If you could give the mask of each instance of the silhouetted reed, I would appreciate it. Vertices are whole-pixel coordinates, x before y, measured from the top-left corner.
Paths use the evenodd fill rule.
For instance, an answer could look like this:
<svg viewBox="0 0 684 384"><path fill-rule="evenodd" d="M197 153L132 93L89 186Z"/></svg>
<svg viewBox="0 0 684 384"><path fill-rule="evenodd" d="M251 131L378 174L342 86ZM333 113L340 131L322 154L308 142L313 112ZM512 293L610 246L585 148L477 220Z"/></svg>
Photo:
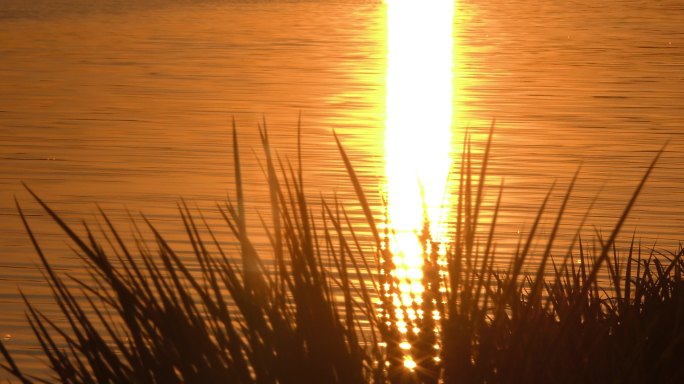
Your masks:
<svg viewBox="0 0 684 384"><path fill-rule="evenodd" d="M466 140L459 170L458 202L453 212L454 232L448 244L435 244L426 223L421 238L424 250L422 299L410 308L391 299L399 290L388 240L392 229L380 230L351 163L338 140L339 151L367 222L351 222L342 203L322 200L317 214L305 195L301 166L286 165L273 159L267 134L261 131L271 204L271 222L262 228L271 245L267 257L261 256L248 235L237 138L234 133L235 200L219 207L237 246L230 246L220 240L201 214L193 214L184 202L178 208L198 269L191 269L148 220L144 221L154 237L146 243L139 231L135 246L126 243L102 211L106 231L97 236L86 226L80 235L32 191L28 190L70 239L92 278L86 280L63 276L51 267L19 206L19 212L44 267L47 281L66 321L62 325L45 316L26 297L27 317L54 376L41 379L24 373L0 341L5 369L21 382L125 383L353 383L646 382L674 382L684 378L684 278L683 249L670 253L644 252L634 239L626 256L619 254L615 241L636 199L660 155L653 161L608 238L598 238L599 246L588 249L580 238L581 225L566 253L553 256L553 244L577 176L571 182L542 253L531 260L532 249L551 191L543 202L528 234L513 254L497 255L494 237L502 192L487 225L481 219L492 134L475 173L475 159ZM410 349L402 349L396 314L403 311ZM415 362L414 370L404 364L406 354ZM372 234L368 245L360 237L360 232ZM408 311L425 315L410 319ZM498 266L507 259L509 268Z"/></svg>

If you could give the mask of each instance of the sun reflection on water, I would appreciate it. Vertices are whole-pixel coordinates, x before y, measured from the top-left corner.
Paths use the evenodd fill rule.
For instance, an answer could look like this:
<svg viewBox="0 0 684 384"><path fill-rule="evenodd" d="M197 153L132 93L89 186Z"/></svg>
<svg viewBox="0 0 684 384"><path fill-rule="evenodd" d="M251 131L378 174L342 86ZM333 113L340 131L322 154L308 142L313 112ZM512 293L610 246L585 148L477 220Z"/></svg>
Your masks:
<svg viewBox="0 0 684 384"><path fill-rule="evenodd" d="M429 221L429 230L433 241L443 243L447 231L445 222L448 208L448 174L451 166L452 122L453 32L454 0L445 0L428 2L415 0L386 0L387 12L387 53L385 149L387 187L388 218L393 232L389 246L393 254L394 277L398 283L398 292L391 300L394 308L397 328L403 334L413 330L408 328L416 318L422 318L422 311L414 309L420 306L423 292L423 249L419 237L426 217ZM412 369L416 364L408 359L404 366ZM402 343L402 349L407 349L408 343Z"/></svg>
<svg viewBox="0 0 684 384"><path fill-rule="evenodd" d="M445 217L448 199L447 178L451 162L452 72L452 37L453 1L443 1L431 3L416 1L397 1L387 0L388 50L385 153L389 218L393 229L396 233L393 250L398 254L395 263L398 267L396 277L415 283L419 283L422 276L422 250L417 234L422 228L424 213L430 220L430 231L436 240L445 233L441 219ZM410 284L416 294L422 288L420 284Z"/></svg>

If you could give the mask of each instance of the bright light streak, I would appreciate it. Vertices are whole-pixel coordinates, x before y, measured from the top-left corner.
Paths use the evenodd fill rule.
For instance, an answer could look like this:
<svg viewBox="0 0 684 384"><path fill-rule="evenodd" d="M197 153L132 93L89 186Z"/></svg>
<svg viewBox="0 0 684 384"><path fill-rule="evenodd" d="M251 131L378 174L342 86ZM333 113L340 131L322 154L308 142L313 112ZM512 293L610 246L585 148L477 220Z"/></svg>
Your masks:
<svg viewBox="0 0 684 384"><path fill-rule="evenodd" d="M423 203L431 225L430 229L434 240L440 241L444 233L442 219L446 219L447 179L451 163L452 88L453 58L453 30L454 0L421 1L417 0L387 0L388 55L385 135L385 147L388 207L389 220L396 235L390 247L395 254L396 275L405 277L410 281L400 300L405 305L410 305L410 293L420 296L419 282L422 277L422 250L416 234L421 230L424 216Z"/></svg>

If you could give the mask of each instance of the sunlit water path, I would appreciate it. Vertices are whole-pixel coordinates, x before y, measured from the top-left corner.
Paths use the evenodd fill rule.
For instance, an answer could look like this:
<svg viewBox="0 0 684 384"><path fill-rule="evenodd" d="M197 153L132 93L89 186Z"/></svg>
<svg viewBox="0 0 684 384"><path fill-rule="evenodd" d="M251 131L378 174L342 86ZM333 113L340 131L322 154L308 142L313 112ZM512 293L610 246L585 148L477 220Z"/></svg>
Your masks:
<svg viewBox="0 0 684 384"><path fill-rule="evenodd" d="M445 224L449 214L450 189L447 184L452 163L453 51L453 29L454 1L432 2L389 0L387 4L387 60L385 142L385 166L387 181L388 220L392 232L390 249L394 255L392 275L399 281L400 291L394 297L398 329L405 336L409 321L420 316L412 309L414 298L420 298L423 291L423 251L420 239L424 221L428 221L430 235L435 242L445 242L448 232ZM412 369L416 364L407 357L406 365ZM408 308L405 320L403 308Z"/></svg>
<svg viewBox="0 0 684 384"><path fill-rule="evenodd" d="M389 1L387 12L388 55L386 92L385 153L389 218L393 230L397 232L398 247L404 255L403 262L407 268L419 267L421 251L417 236L421 230L425 213L432 224L431 232L437 241L446 234L440 225L448 215L449 190L446 185L452 161L452 140L453 2L447 1L436 2L426 5L416 1Z"/></svg>
<svg viewBox="0 0 684 384"><path fill-rule="evenodd" d="M23 180L72 223L92 219L98 201L123 231L128 231L127 212L144 212L177 247L184 243L175 205L181 195L205 209L211 224L220 225L213 202L222 199L231 188L230 120L236 118L243 150L246 182L255 211L268 209L268 197L254 152L259 150L256 124L266 115L274 144L286 155L295 152L297 118L301 111L305 172L311 191L350 200L354 195L343 172L331 133L334 128L348 150L373 201L379 207L385 184L394 157L401 165L405 158L391 147L411 151L424 145L391 144L385 128L407 126L409 122L420 128L405 133L416 144L431 136L425 128L452 126L435 147L418 158L432 161L428 167L416 161L390 179L411 182L414 200L418 178L440 199L444 157L468 127L473 135L475 152L479 151L492 118L498 119L491 167L492 185L505 178L506 188L496 251L505 256L529 227L531 215L554 179L562 189L582 160L585 165L563 230L571 231L599 190L603 190L588 221L601 231L611 227L649 160L666 139L672 139L669 149L643 193L624 232L627 237L635 228L646 246L657 242L668 249L684 237L684 177L684 28L684 12L679 1L578 2L458 1L454 10L453 53L441 49L438 54L454 56L451 64L435 56L425 82L439 85L421 97L392 92L392 88L410 85L391 82L392 70L408 70L387 61L410 46L411 36L395 50L388 41L387 5L379 3L81 0L7 0L0 2L0 292L0 333L14 349L23 350L22 361L34 365L35 343L30 339L17 286L41 304L49 302L48 291L36 266L37 260L14 208L13 196L25 207L50 258L59 269L83 277L80 261L20 186ZM407 219L406 234L418 224L409 215L422 215L419 200L395 205ZM453 64L451 86L435 81ZM413 105L393 107L394 97L413 97ZM417 175L420 167L434 171L435 179ZM411 114L421 105L433 112L422 116ZM452 105L441 105L444 94L452 92ZM428 33L440 23L413 32ZM415 9L416 18L430 10Z"/></svg>

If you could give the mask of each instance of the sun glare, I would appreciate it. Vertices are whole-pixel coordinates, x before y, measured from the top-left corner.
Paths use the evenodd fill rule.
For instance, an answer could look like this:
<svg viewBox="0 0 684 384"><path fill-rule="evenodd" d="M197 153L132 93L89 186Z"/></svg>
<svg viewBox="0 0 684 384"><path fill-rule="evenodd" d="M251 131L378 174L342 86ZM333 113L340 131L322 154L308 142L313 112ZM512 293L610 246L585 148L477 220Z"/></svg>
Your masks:
<svg viewBox="0 0 684 384"><path fill-rule="evenodd" d="M434 240L439 241L445 233L442 220L446 215L448 196L447 179L451 161L453 34L454 1L387 0L387 41L388 57L386 91L385 151L388 207L388 214L392 228L396 233L390 245L395 255L394 263L396 267L395 276L402 281L400 302L405 305L410 305L414 297L420 297L422 270L422 250L418 237L426 213L430 223L430 231Z"/></svg>

